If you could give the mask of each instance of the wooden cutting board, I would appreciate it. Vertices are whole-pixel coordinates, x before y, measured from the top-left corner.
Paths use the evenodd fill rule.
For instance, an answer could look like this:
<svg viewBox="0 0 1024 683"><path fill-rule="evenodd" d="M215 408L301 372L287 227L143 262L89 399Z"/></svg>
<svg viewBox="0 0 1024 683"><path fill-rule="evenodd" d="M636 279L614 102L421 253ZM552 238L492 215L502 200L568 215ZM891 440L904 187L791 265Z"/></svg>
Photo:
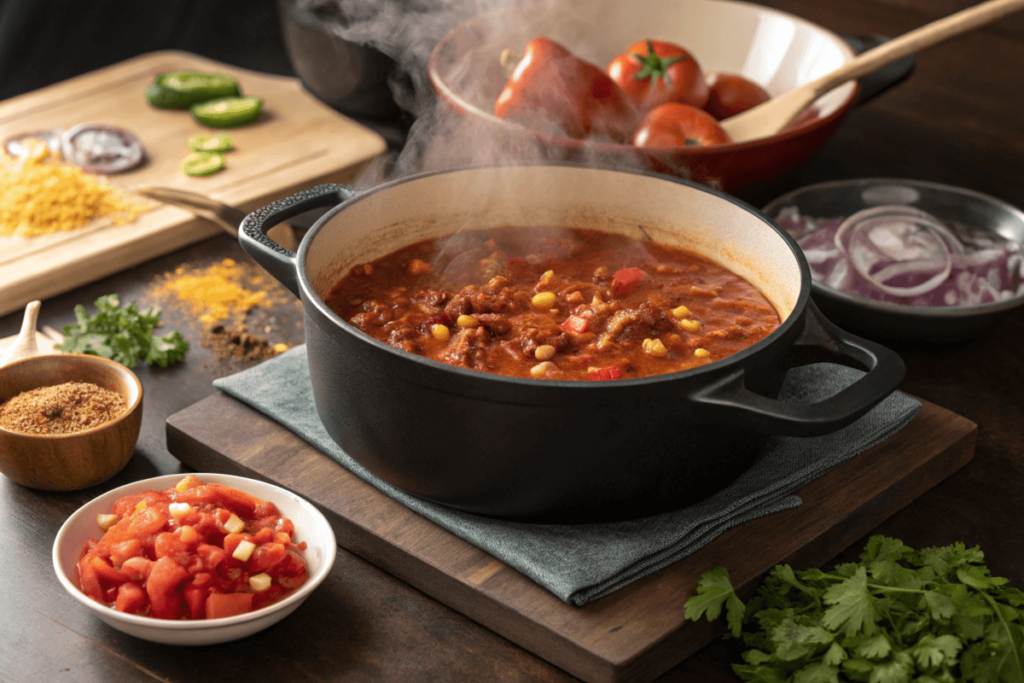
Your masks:
<svg viewBox="0 0 1024 683"><path fill-rule="evenodd" d="M720 635L725 625L684 621L683 608L703 570L725 565L741 597L751 595L763 576L778 562L801 568L821 566L907 504L967 463L973 456L977 427L971 421L926 401L916 419L889 440L834 469L797 492L805 502L800 507L758 519L728 531L691 556L581 608L569 606L515 570L389 498L271 419L220 392L168 418L167 448L184 463L198 471L215 471L251 477L285 486L316 504L332 523L340 545L530 651L590 683L649 682Z"/></svg>
<svg viewBox="0 0 1024 683"><path fill-rule="evenodd" d="M164 186L197 192L247 211L319 183L351 181L366 163L386 150L384 139L326 106L305 91L297 79L257 73L179 51L162 51L143 55L0 103L0 141L19 134L55 128L66 130L79 123L100 123L123 127L135 133L147 150L143 166L109 177L112 184L128 189L141 185ZM123 227L101 220L82 230L33 238L0 237L0 316L23 307L27 302L52 296L220 233L221 229L179 208L162 205ZM149 106L142 95L160 72L192 70L227 74L238 81L244 94L264 98L261 117L252 125L228 130L236 149L226 154L226 170L207 177L187 177L179 169L188 151L186 143L191 134L215 132L197 123L186 110L163 110Z"/></svg>

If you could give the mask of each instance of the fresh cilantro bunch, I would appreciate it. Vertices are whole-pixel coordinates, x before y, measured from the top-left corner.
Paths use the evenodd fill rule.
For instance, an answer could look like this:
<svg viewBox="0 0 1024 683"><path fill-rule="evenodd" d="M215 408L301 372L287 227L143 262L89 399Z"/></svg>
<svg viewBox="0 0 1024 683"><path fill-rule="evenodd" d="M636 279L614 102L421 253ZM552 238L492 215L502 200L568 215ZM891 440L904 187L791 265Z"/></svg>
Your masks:
<svg viewBox="0 0 1024 683"><path fill-rule="evenodd" d="M795 571L788 565L778 565L766 578L747 606L735 594L726 569L718 567L702 574L696 593L685 605L685 618L715 620L725 608L730 632L749 648L741 655L745 663L732 665L735 672L742 680L764 683L837 683L841 681L865 681L871 683L949 683L958 681L1024 683L1024 592L1006 585L1007 579L991 576L979 547L968 548L962 543L917 551L892 538L872 536L857 563L840 564L828 573L815 569Z"/></svg>
<svg viewBox="0 0 1024 683"><path fill-rule="evenodd" d="M189 345L177 330L161 337L152 335L152 330L157 327L162 313L160 307L153 307L140 311L135 301L121 309L119 298L116 293L98 298L95 302L97 313L90 318L84 306L78 304L74 310L79 323L63 327L65 342L57 347L65 352L91 354L115 360L130 368L135 367L140 359L148 364L163 367L182 361Z"/></svg>

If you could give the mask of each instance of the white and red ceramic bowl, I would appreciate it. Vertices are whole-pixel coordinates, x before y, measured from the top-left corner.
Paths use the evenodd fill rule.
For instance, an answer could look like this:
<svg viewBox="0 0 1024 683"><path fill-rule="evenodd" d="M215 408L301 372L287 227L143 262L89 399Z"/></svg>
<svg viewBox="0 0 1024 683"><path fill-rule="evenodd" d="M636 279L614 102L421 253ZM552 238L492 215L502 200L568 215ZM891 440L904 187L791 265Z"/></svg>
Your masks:
<svg viewBox="0 0 1024 683"><path fill-rule="evenodd" d="M743 142L704 147L685 146L641 151L631 145L591 142L533 131L493 115L494 102L508 78L499 61L503 48L521 53L527 42L540 35L554 39L602 68L636 41L649 38L677 43L690 51L703 70L739 73L763 85L771 95L778 95L833 71L854 57L854 51L839 36L811 22L781 11L734 0L647 0L640 5L620 0L561 0L556 3L524 3L513 8L479 15L455 27L434 47L428 74L443 103L464 117L476 139L459 146L477 157L458 161L493 163L488 146L498 155L523 160L564 160L659 170L731 191L766 183L803 164L831 136L856 99L860 87L855 81L839 87L814 102L818 115L774 136Z"/></svg>

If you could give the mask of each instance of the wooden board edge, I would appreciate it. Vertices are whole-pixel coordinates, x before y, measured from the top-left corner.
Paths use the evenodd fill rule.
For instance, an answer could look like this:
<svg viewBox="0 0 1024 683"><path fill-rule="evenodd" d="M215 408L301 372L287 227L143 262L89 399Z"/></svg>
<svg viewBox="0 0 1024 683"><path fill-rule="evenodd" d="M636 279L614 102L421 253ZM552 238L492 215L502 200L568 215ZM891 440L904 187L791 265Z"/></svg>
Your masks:
<svg viewBox="0 0 1024 683"><path fill-rule="evenodd" d="M467 585L460 579L397 547L389 546L383 551L375 548L373 532L312 501L331 519L341 546L556 666L591 683L638 683L652 680L688 657L723 631L721 625L701 622L685 634L677 627L648 649L625 661L613 661L546 626L531 620L512 605ZM800 566L821 566L897 511L968 462L973 456L977 425L952 413L961 422L960 437L939 453L892 484L887 490L905 494L890 496L890 506L871 513L867 500L844 525L842 534L829 534L828 543L818 549L797 548L783 561ZM202 410L202 401L167 419L168 449L190 467L241 474L267 481L266 477L245 467L194 439L177 425L191 409ZM763 573L744 582L737 587L741 595L751 595L763 577ZM203 401L228 400L244 410L259 412L219 392ZM550 595L523 575L523 583ZM551 596L553 605L576 610ZM485 552L459 539L457 540L485 556ZM407 510L394 500L393 504Z"/></svg>
<svg viewBox="0 0 1024 683"><path fill-rule="evenodd" d="M393 545L378 550L372 530L338 514L307 495L296 491L320 510L331 523L340 546L526 650L576 676L594 683L612 683L614 666L577 643L564 639L556 632L541 628L513 606L469 586L458 577L446 573L440 568ZM179 424L187 421L190 411L205 412L205 403L213 401L230 401L242 410L262 415L251 407L220 392L168 417L166 424L167 449L183 463L198 471L214 471L249 477L288 488L287 482L275 481L227 457L191 436ZM523 587L546 597L556 609L575 610L525 576L509 567L521 580ZM482 550L439 527L440 531L482 558L494 558ZM391 498L384 497L385 503L412 515L419 515ZM354 475L349 474L359 485L377 490ZM573 660L586 663L577 667ZM448 596L443 601L438 595Z"/></svg>
<svg viewBox="0 0 1024 683"><path fill-rule="evenodd" d="M954 413L955 420L962 421L958 438L942 450L886 489L884 498L890 504L882 509L869 509L875 499L867 500L853 511L836 532L835 527L788 553L776 564L787 564L797 568L822 567L897 512L962 468L974 458L978 425ZM693 625L702 636L695 639L693 630L684 635L681 630L676 630L634 660L617 665L614 677L594 683L647 683L693 655L705 645L694 646L695 641L705 643L722 635L727 629L722 619L715 622L700 621ZM736 592L744 601L752 597L768 571L764 571L735 585ZM814 481L796 493L803 496ZM662 664L652 667L660 659Z"/></svg>

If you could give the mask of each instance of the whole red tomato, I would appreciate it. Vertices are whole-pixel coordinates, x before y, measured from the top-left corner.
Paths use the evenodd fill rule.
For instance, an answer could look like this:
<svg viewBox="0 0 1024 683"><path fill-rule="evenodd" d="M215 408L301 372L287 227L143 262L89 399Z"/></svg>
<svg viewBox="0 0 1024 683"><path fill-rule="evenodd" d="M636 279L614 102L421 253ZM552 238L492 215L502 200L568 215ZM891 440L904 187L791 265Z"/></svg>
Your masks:
<svg viewBox="0 0 1024 683"><path fill-rule="evenodd" d="M495 103L495 115L542 132L563 134L574 138L605 137L618 142L626 142L638 118L633 102L607 74L595 65L577 57L560 44L545 37L538 37L528 43L522 57Z"/></svg>
<svg viewBox="0 0 1024 683"><path fill-rule="evenodd" d="M662 41L646 40L635 43L625 52L614 59L608 67L607 72L620 88L632 97L641 111L648 111L664 103L676 102L702 108L708 100L709 90L700 67L694 57L681 46Z"/></svg>
<svg viewBox="0 0 1024 683"><path fill-rule="evenodd" d="M633 145L645 148L658 148L684 146L706 146L731 142L730 138L713 117L702 109L679 103L668 103L655 108L647 114L634 134Z"/></svg>
<svg viewBox="0 0 1024 683"><path fill-rule="evenodd" d="M706 81L710 89L710 96L704 109L717 119L721 120L740 113L760 104L770 99L770 95L758 84L742 76L736 74L709 72L706 76Z"/></svg>

